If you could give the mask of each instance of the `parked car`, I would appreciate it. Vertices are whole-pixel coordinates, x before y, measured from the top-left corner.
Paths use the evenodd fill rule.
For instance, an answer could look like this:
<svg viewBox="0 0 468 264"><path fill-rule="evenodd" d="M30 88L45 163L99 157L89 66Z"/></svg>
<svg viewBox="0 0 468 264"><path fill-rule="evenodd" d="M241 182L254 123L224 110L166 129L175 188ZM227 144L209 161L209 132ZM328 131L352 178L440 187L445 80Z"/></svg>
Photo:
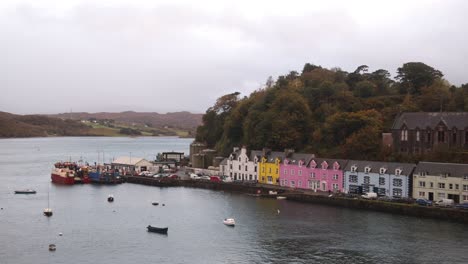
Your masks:
<svg viewBox="0 0 468 264"><path fill-rule="evenodd" d="M432 206L432 201L425 199L420 198L416 200L416 204L423 206Z"/></svg>
<svg viewBox="0 0 468 264"><path fill-rule="evenodd" d="M377 193L371 192L367 192L369 193L364 193L366 194L360 196L363 198L368 199L377 199Z"/></svg>
<svg viewBox="0 0 468 264"><path fill-rule="evenodd" d="M232 182L233 181L231 177L225 177L223 180L223 182Z"/></svg>
<svg viewBox="0 0 468 264"><path fill-rule="evenodd" d="M210 176L210 181L215 182L221 182L221 180L219 176Z"/></svg>
<svg viewBox="0 0 468 264"><path fill-rule="evenodd" d="M205 176L201 176L200 179L205 180L210 180L211 179L210 176L204 175Z"/></svg>
<svg viewBox="0 0 468 264"><path fill-rule="evenodd" d="M438 206L448 207L452 207L454 204L454 200L452 199L442 199L437 201L434 203Z"/></svg>
<svg viewBox="0 0 468 264"><path fill-rule="evenodd" d="M458 204L455 206L456 208L468 210L468 203L460 203L462 204Z"/></svg>
<svg viewBox="0 0 468 264"><path fill-rule="evenodd" d="M201 177L196 174L192 173L191 175L190 173L190 179L196 180L201 179L199 178Z"/></svg>
<svg viewBox="0 0 468 264"><path fill-rule="evenodd" d="M179 176L175 174L173 174L168 177L174 179L179 179Z"/></svg>

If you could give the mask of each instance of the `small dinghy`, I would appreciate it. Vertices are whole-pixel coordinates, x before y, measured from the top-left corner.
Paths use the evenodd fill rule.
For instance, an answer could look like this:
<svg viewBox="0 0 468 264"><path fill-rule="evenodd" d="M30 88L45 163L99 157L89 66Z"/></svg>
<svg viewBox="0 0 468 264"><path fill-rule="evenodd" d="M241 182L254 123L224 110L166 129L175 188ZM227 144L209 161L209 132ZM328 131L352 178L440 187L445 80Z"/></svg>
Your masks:
<svg viewBox="0 0 468 264"><path fill-rule="evenodd" d="M49 244L49 251L55 251L56 249L56 245L54 244Z"/></svg>
<svg viewBox="0 0 468 264"><path fill-rule="evenodd" d="M283 196L277 196L276 198L279 200L284 200L288 198L284 196Z"/></svg>
<svg viewBox="0 0 468 264"><path fill-rule="evenodd" d="M230 226L235 226L235 220L232 218L226 218L228 219L224 219L223 222L225 225Z"/></svg>
<svg viewBox="0 0 468 264"><path fill-rule="evenodd" d="M23 190L15 190L15 194L36 194L36 191L32 189L27 189Z"/></svg>
<svg viewBox="0 0 468 264"><path fill-rule="evenodd" d="M52 209L50 208L45 208L43 214L48 217L52 216L53 214Z"/></svg>
<svg viewBox="0 0 468 264"><path fill-rule="evenodd" d="M153 203L151 204L156 206L160 204L157 202L151 202Z"/></svg>
<svg viewBox="0 0 468 264"><path fill-rule="evenodd" d="M113 195L109 195L107 200L109 201L107 202L113 202L114 200L114 199Z"/></svg>
<svg viewBox="0 0 468 264"><path fill-rule="evenodd" d="M147 231L150 232L158 233L163 234L167 234L168 230L168 227L163 228L155 227L154 227L150 225L147 226Z"/></svg>

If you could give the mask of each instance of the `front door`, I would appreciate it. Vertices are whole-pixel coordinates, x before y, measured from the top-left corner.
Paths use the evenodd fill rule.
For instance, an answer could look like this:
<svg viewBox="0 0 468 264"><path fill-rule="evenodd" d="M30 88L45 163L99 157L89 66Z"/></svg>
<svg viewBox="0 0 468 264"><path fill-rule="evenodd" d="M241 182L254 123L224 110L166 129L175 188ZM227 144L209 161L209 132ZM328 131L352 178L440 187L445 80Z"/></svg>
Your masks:
<svg viewBox="0 0 468 264"><path fill-rule="evenodd" d="M433 195L434 197L433 192L429 192L428 195L428 199L431 201L433 201Z"/></svg>
<svg viewBox="0 0 468 264"><path fill-rule="evenodd" d="M461 196L453 194L448 194L448 199L453 199L455 203L459 203L459 199L460 201L459 197Z"/></svg>

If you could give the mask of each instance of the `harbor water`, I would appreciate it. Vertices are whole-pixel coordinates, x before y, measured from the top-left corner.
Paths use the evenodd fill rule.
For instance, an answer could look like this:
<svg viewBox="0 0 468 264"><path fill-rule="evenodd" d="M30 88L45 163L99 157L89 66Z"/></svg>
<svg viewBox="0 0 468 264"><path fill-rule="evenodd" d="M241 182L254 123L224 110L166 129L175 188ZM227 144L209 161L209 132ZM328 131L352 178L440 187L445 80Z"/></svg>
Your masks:
<svg viewBox="0 0 468 264"><path fill-rule="evenodd" d="M70 137L60 138L0 139L0 244L0 264L81 263L105 264L128 263L408 263L468 263L468 226L462 224L358 210L252 197L245 194L179 187L163 188L125 183L112 186L86 185L61 186L50 183L50 171L56 161L64 161L107 162L119 156L141 157L153 160L158 152L179 151L187 154L191 140L171 137L137 138ZM146 232L147 225L170 228L167 235ZM36 194L14 194L15 189L36 189ZM235 218L236 226L231 228L222 224L224 218ZM49 203L54 215L49 218L43 216L42 211ZM56 245L56 251L50 252L47 246L52 243ZM109 194L115 197L114 203L106 202ZM157 207L151 202L159 202Z"/></svg>

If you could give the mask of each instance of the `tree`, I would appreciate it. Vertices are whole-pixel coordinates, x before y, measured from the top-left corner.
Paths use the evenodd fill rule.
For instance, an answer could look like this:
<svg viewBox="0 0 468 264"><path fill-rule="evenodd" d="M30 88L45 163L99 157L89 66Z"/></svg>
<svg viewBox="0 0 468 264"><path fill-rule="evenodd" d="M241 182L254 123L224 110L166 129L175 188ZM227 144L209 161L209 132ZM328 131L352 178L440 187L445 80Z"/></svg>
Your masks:
<svg viewBox="0 0 468 264"><path fill-rule="evenodd" d="M368 81L359 81L355 86L355 88L353 92L356 97L365 98L369 97L375 94L376 87L375 86L372 82Z"/></svg>
<svg viewBox="0 0 468 264"><path fill-rule="evenodd" d="M430 86L434 81L443 77L442 72L431 67L421 62L410 62L405 64L397 69L397 74L396 79L400 81L405 88L412 94L421 94L421 88Z"/></svg>

